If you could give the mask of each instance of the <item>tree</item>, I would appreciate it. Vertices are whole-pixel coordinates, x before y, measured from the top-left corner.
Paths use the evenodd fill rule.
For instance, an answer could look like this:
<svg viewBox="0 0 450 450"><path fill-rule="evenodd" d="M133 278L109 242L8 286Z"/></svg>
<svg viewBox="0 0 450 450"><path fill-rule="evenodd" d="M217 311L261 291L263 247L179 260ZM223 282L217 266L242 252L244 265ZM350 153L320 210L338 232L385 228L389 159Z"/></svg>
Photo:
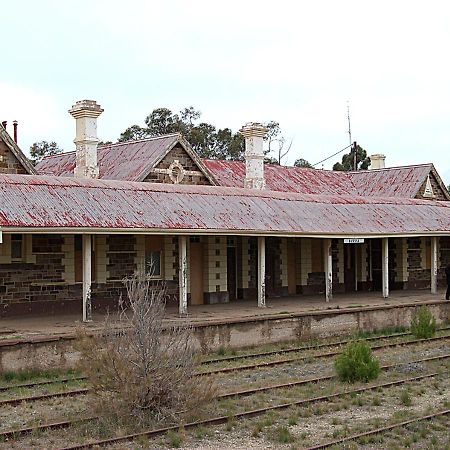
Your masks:
<svg viewBox="0 0 450 450"><path fill-rule="evenodd" d="M263 125L269 130L263 140L266 142L266 147L265 154L267 155L275 151L275 157L270 156L265 158L265 162L268 163L277 164L281 165L283 158L286 157L290 150L292 145L292 139L287 149L285 147L286 141L285 137L281 134L281 130L279 122L273 121L269 121Z"/></svg>
<svg viewBox="0 0 450 450"><path fill-rule="evenodd" d="M354 170L354 157L355 151L353 145L350 153L342 155L342 163L336 162L333 166L333 170L338 171L350 171ZM360 145L356 145L357 170L367 170L371 163L370 158L367 156L367 152Z"/></svg>
<svg viewBox="0 0 450 450"><path fill-rule="evenodd" d="M36 164L41 161L44 157L62 153L63 150L58 146L56 142L52 141L52 142L42 141L33 143L30 147L30 153L31 159L33 164Z"/></svg>
<svg viewBox="0 0 450 450"><path fill-rule="evenodd" d="M313 168L313 167L306 159L300 158L294 162L294 166L296 167L309 168Z"/></svg>
<svg viewBox="0 0 450 450"><path fill-rule="evenodd" d="M145 127L134 125L126 129L120 136L118 140L120 142L140 139L172 133L181 133L188 141L199 156L203 158L219 159L242 160L244 155L244 137L239 133L235 133L229 128L218 129L213 125L205 122L197 123L201 116L201 112L191 106L181 110L178 114L174 114L169 108L158 108L153 110L145 119Z"/></svg>

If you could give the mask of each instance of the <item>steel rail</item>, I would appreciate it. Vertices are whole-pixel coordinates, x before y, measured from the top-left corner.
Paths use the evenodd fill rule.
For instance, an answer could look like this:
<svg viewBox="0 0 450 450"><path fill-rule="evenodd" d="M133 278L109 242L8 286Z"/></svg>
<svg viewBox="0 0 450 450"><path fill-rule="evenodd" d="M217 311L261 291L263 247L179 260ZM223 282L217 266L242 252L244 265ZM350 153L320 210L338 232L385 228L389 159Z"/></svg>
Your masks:
<svg viewBox="0 0 450 450"><path fill-rule="evenodd" d="M90 392L91 388L79 388L81 389L70 390L61 392L24 397L13 398L0 401L0 406L13 405L17 405L23 402L32 402L42 400L48 400L53 398L72 397L79 395L85 395ZM281 360L253 365L222 369L217 372L205 372L194 374L197 376L202 376L225 372L254 369L262 367L269 367L310 358L301 358ZM280 385L275 385L269 388L258 388L246 390L250 396L252 393L261 392L265 390L299 385L329 380L335 377L335 375L330 375L311 379L305 379ZM450 354L421 359L411 362L415 363L439 360L449 358ZM221 394L216 398L225 398L237 395L236 393L227 393ZM340 353L338 352L334 353L329 353L313 356L316 357L324 357L333 356ZM382 370L398 366L400 364L389 364L389 365L381 366ZM420 340L420 342L425 341L429 340Z"/></svg>
<svg viewBox="0 0 450 450"><path fill-rule="evenodd" d="M304 450L316 450L323 449L362 438L371 436L395 429L407 426L411 424L428 420L450 414L450 409L445 410L423 416L418 417L383 427L350 436L333 441L331 441L313 446Z"/></svg>
<svg viewBox="0 0 450 450"><path fill-rule="evenodd" d="M338 393L310 398L282 404L274 405L268 407L255 409L234 414L233 419L244 419L256 417L271 411L281 410L301 406L312 403L325 401L342 396L395 386L411 382L419 381L428 378L439 375L439 373L434 373L416 377L400 380L373 385L363 388L348 390ZM77 450L93 448L123 442L131 441L139 437L143 437L152 438L163 435L171 431L177 431L181 428L186 430L195 428L201 426L210 426L223 424L229 422L229 416L218 416L213 418L180 425L166 427L127 435L118 437L89 442L68 447L64 447L58 450Z"/></svg>
<svg viewBox="0 0 450 450"><path fill-rule="evenodd" d="M76 377L72 377L58 378L56 379L39 381L28 383L15 384L7 386L0 386L0 392L4 392L9 390L23 388L28 388L47 385L62 383L69 383L73 381L81 381L86 380L86 376L78 376Z"/></svg>
<svg viewBox="0 0 450 450"><path fill-rule="evenodd" d="M214 375L239 371L252 370L257 368L278 366L294 362L305 361L304 360L325 358L339 355L342 352L339 350L323 353L317 355L301 356L303 357L281 359L246 365L236 366L200 372L196 374L200 376ZM432 342L450 339L450 335L445 335L427 339L420 339L409 341L384 344L370 347L374 351L403 346L414 345L422 343Z"/></svg>
<svg viewBox="0 0 450 450"><path fill-rule="evenodd" d="M323 381L327 381L336 377L336 374L310 379L300 380L283 384L266 386L245 390L221 394L215 397L219 400L234 397L241 397L267 391L297 386L310 383L317 383ZM14 438L37 431L44 431L52 429L65 428L69 427L74 424L92 420L98 420L98 415L85 418L80 418L76 420L49 423L38 426L0 432L0 438ZM388 382L381 385L371 386L328 395L304 400L305 404L327 399L357 392L361 392L375 389L379 387L384 387L391 386L433 377L439 375L439 371L425 375ZM438 360L450 358L450 354L436 356L407 362L414 363ZM379 367L383 370L389 369L397 366L397 364L390 364Z"/></svg>
<svg viewBox="0 0 450 450"><path fill-rule="evenodd" d="M13 398L14 399L8 399L0 401L0 407L8 405L13 405L11 406L17 405L23 402L32 402L42 400L46 400L55 398L68 397L83 395L87 394L90 390L89 388L82 388L80 389L65 391L54 393L37 395L33 396Z"/></svg>
<svg viewBox="0 0 450 450"><path fill-rule="evenodd" d="M205 365L210 364L230 361L235 360L239 360L285 354L294 352L309 351L328 347L341 346L346 344L352 340L343 340L332 343L319 344L312 346L306 346L294 348L276 350L272 351L232 356L223 358L211 359L201 361L201 365ZM50 380L38 381L34 382L0 386L0 392L4 392L9 390L21 388L30 388L39 386L63 383L69 383L73 381L84 381L88 378L84 376L78 376L74 377L69 377ZM381 340L386 339L391 339L404 336L411 335L408 331L403 333L397 333L389 335L385 335L362 338L367 341ZM441 331L450 330L450 327L446 327L438 330ZM314 357L316 356L308 356L307 358ZM400 345L400 343L394 345Z"/></svg>
<svg viewBox="0 0 450 450"><path fill-rule="evenodd" d="M241 355L235 355L226 357L212 358L201 361L202 366L203 365L223 362L240 360L249 358L253 358L276 355L277 354L285 354L295 352L314 350L322 348L345 345L353 339L347 339L329 343L325 343L314 345L297 347L270 351L258 353L252 353ZM399 333L396 333L385 335L366 337L368 338L355 338L367 341L374 341L386 339L393 339L397 337L402 337L412 335L412 332L403 332ZM443 327L437 331L446 331L450 330L450 327Z"/></svg>

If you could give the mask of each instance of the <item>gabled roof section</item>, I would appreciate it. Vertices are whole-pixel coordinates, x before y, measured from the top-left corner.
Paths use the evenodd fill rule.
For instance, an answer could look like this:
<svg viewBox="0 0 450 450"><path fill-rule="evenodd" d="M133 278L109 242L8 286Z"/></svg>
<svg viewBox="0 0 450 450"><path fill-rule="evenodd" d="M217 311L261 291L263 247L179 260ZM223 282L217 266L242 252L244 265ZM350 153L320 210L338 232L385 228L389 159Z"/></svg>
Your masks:
<svg viewBox="0 0 450 450"><path fill-rule="evenodd" d="M0 175L0 225L4 232L9 230L16 232L39 230L46 232L81 231L88 229L94 232L124 233L151 232L172 234L176 231L191 234L230 234L310 236L358 236L437 235L448 234L450 230L450 204L445 202L411 199L387 198L368 198L341 195L327 196L198 185L179 185L24 175Z"/></svg>
<svg viewBox="0 0 450 450"><path fill-rule="evenodd" d="M381 196L411 198L416 198L418 195L422 186L426 181L431 172L438 182L447 200L450 200L450 196L435 168L432 163L425 164L396 167L353 172L347 172L354 185L359 195L366 196Z"/></svg>
<svg viewBox="0 0 450 450"><path fill-rule="evenodd" d="M217 184L214 178L207 168L205 168L201 160L183 137L178 133L144 139L106 145L98 147L99 178L111 180L136 181L143 181L152 169L179 143L202 171L212 184ZM68 177L72 177L76 162L75 150L44 158L37 166L38 173L45 175L52 175Z"/></svg>
<svg viewBox="0 0 450 450"><path fill-rule="evenodd" d="M11 152L19 162L27 173L32 175L37 173L36 169L33 166L16 143L2 125L0 123L0 139L4 142Z"/></svg>
<svg viewBox="0 0 450 450"><path fill-rule="evenodd" d="M264 169L267 189L284 192L294 192L321 195L357 195L367 197L417 198L421 188L426 181L428 175L433 174L446 199L450 201L450 195L432 163L427 164L406 166L351 172L346 172L265 164ZM221 186L234 187L243 187L245 176L245 163L237 161L217 160L203 160L204 164L213 174Z"/></svg>
<svg viewBox="0 0 450 450"><path fill-rule="evenodd" d="M271 164L264 164L264 171L267 189L275 191L325 195L357 195L356 190L351 180L346 173L326 170L282 166ZM243 187L246 170L245 162L224 160L212 160L204 159L203 163L212 173L217 180L219 185L229 187Z"/></svg>

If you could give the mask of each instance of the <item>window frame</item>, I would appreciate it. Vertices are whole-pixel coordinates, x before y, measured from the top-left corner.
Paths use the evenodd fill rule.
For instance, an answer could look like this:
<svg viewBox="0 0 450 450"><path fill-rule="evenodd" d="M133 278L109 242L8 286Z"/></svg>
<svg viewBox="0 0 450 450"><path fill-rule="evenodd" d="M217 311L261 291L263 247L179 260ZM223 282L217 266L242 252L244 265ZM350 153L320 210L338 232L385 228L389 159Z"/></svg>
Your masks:
<svg viewBox="0 0 450 450"><path fill-rule="evenodd" d="M22 234L12 234L11 237L11 262L14 263L19 263L24 262L25 258L25 242L24 235ZM14 257L13 244L19 242L20 244L20 257ZM20 238L18 239L14 239L18 237Z"/></svg>

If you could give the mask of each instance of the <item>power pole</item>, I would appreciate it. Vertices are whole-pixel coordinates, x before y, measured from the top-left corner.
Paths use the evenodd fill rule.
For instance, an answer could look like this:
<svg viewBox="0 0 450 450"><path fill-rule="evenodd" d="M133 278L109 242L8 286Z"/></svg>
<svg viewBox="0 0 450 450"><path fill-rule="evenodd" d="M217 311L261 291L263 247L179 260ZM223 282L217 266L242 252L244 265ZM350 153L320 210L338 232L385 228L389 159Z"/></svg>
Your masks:
<svg viewBox="0 0 450 450"><path fill-rule="evenodd" d="M356 141L354 142L353 143L354 160L354 171L356 171L358 170L357 161L357 145Z"/></svg>

